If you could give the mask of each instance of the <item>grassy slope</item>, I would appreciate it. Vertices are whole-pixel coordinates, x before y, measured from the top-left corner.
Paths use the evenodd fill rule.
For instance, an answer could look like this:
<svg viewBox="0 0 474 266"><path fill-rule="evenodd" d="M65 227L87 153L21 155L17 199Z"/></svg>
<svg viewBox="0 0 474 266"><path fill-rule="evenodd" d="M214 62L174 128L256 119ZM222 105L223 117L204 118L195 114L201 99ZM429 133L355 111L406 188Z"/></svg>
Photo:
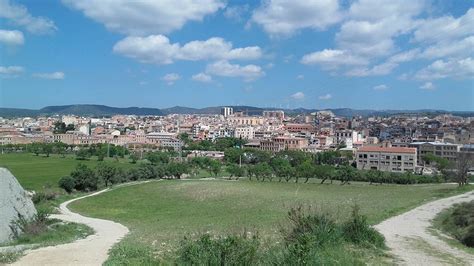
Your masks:
<svg viewBox="0 0 474 266"><path fill-rule="evenodd" d="M42 190L46 187L57 188L58 181L61 177L69 175L71 171L75 168L78 163L84 163L90 167L95 167L98 162L96 159L91 158L91 160L85 161L76 160L72 155L65 158L55 155L51 155L51 157L45 157L44 155L36 156L32 154L19 153L17 154L0 154L0 167L6 167L13 173L23 187L28 190ZM133 165L122 159L118 164L124 167L130 167Z"/></svg>
<svg viewBox="0 0 474 266"><path fill-rule="evenodd" d="M336 185L303 184L270 182L265 183L245 181L234 182L220 181L205 181L161 181L122 188L74 203L69 208L87 215L117 221L129 227L132 232L124 241L131 244L150 244L158 250L167 250L166 246L173 245L184 236L189 234L210 231L215 233L240 232L244 229L255 231L267 238L277 235L279 225L283 224L289 208L300 204L309 205L336 213L342 217L348 214L355 203L360 204L362 212L368 216L370 223L374 224L422 203L457 191L455 185L419 185L405 186L393 185L373 186L365 184L348 185L344 186Z"/></svg>

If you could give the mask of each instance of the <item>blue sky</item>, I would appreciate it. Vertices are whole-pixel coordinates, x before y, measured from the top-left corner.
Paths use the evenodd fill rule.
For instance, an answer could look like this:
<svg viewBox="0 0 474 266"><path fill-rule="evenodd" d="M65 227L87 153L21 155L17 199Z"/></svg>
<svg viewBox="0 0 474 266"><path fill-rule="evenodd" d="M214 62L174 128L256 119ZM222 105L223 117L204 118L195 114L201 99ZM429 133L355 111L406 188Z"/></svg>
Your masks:
<svg viewBox="0 0 474 266"><path fill-rule="evenodd" d="M129 1L121 0L66 0L60 1L38 0L0 0L0 107L39 108L49 105L88 103L114 106L169 107L177 105L195 107L226 105L246 105L289 108L330 108L345 107L361 109L417 109L428 108L474 111L474 2L470 0L449 1L409 0L392 1L386 0L274 0L252 1L196 0Z"/></svg>

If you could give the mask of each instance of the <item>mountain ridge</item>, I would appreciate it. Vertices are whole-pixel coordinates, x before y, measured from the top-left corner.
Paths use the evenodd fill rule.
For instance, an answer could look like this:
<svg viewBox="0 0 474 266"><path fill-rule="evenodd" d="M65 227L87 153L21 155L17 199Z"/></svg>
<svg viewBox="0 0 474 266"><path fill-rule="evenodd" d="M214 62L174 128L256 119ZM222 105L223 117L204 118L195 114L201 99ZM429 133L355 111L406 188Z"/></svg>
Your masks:
<svg viewBox="0 0 474 266"><path fill-rule="evenodd" d="M49 115L65 115L94 116L98 117L102 116L123 115L153 115L158 116L172 114L219 114L221 106L198 108L179 106L175 106L167 108L133 107L113 107L105 105L89 104L75 104L71 105L67 105L47 106L37 110L32 109L12 108L0 108L0 117L19 117ZM451 111L432 109L406 110L393 110L389 109L383 110L340 108L314 109L302 108L289 109L281 108L267 108L251 106L227 106L234 108L234 111L243 111L251 115L259 115L265 110L282 110L289 115L310 113L323 110L332 111L335 115L344 117L363 116L385 116L401 114L424 114L428 115L451 114L461 116L474 116L474 111Z"/></svg>

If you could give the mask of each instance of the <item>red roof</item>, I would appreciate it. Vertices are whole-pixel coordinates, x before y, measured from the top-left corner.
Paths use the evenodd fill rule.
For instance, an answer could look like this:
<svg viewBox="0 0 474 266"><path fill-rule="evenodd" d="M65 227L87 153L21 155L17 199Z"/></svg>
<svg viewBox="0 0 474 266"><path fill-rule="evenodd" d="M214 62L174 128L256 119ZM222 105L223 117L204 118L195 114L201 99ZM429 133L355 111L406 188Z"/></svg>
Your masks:
<svg viewBox="0 0 474 266"><path fill-rule="evenodd" d="M358 149L359 152L376 152L395 153L416 153L416 148L396 147L383 147L369 146L365 146Z"/></svg>

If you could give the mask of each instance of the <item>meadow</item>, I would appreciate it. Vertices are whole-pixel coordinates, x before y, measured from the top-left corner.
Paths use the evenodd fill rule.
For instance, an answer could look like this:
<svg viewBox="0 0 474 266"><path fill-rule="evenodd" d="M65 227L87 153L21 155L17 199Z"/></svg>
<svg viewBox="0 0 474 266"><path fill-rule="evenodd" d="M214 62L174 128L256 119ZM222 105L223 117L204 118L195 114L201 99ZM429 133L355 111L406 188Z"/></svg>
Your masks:
<svg viewBox="0 0 474 266"><path fill-rule="evenodd" d="M185 236L197 235L208 232L217 235L249 231L258 234L268 241L278 241L278 232L286 223L286 215L290 208L302 205L314 211L328 212L340 219L346 218L355 204L360 206L362 214L367 215L369 223L375 224L391 216L398 214L423 203L441 197L460 192L456 185L444 184L416 185L371 185L360 183L350 185L326 184L321 185L313 183L305 184L269 182L210 180L161 180L133 186L118 188L110 192L76 202L69 207L73 210L89 216L113 220L123 224L131 229L131 234L125 238L117 248L147 246L160 254L169 250L173 250L178 242ZM115 256L122 256L128 251L113 252L110 260L116 260Z"/></svg>
<svg viewBox="0 0 474 266"><path fill-rule="evenodd" d="M92 158L89 160L77 160L74 155L67 155L64 158L58 155L52 154L48 157L41 155L37 156L33 154L25 153L9 153L7 154L0 154L0 167L4 167L10 170L20 183L25 189L39 191L47 189L60 190L58 186L58 180L64 176L68 176L78 163L83 163L90 167L94 167L99 163L96 158ZM125 159L120 159L118 162L111 158L107 158L106 161L116 162L116 164L124 168L129 168L134 166Z"/></svg>

